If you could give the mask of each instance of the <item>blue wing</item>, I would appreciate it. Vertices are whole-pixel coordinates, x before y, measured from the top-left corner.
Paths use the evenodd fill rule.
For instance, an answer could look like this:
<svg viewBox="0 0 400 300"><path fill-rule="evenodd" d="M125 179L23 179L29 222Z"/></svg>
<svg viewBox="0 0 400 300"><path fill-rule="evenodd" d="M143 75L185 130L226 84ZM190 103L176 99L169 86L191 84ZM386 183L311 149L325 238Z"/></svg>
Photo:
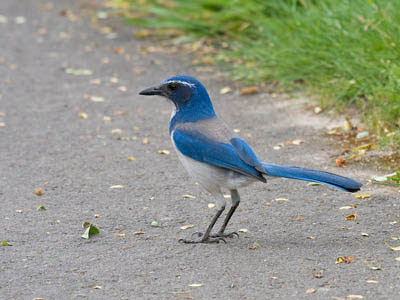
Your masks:
<svg viewBox="0 0 400 300"><path fill-rule="evenodd" d="M180 130L176 129L173 134L173 140L178 150L183 154L195 160L213 165L219 167L228 169L250 176L254 177L261 181L266 182L265 178L262 175L255 167L256 166L261 165L251 148L242 140L235 138L230 140L232 144L223 143L216 140L197 131Z"/></svg>

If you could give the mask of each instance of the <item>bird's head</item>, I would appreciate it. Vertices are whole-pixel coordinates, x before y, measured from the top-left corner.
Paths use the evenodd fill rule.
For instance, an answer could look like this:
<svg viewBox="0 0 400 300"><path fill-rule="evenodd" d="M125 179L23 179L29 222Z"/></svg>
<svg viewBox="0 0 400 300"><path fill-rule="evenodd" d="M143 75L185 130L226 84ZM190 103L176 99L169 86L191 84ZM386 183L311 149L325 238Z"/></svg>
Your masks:
<svg viewBox="0 0 400 300"><path fill-rule="evenodd" d="M183 75L179 75L167 79L160 84L160 85L142 90L139 94L148 96L157 95L165 97L174 103L175 106L178 113L187 115L188 117L192 117L196 119L202 119L215 116L212 104L208 94L204 86L196 79L192 77Z"/></svg>

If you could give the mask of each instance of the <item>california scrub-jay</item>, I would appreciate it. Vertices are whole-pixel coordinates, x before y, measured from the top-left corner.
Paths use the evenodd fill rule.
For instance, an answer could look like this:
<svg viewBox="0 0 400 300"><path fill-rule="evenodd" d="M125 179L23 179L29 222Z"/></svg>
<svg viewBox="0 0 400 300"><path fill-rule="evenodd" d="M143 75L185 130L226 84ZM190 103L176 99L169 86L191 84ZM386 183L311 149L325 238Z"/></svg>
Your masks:
<svg viewBox="0 0 400 300"><path fill-rule="evenodd" d="M205 233L196 233L197 237L190 239L181 239L180 241L186 243L213 243L237 235L235 232L226 234L225 229L228 223L239 204L240 200L238 189L257 181L265 183L268 176L283 177L326 184L345 191L352 192L358 191L362 185L355 180L330 173L297 167L277 165L261 162L248 144L243 140L232 134L231 130L217 116L205 87L195 78L187 76L175 76L166 80L158 86L142 90L139 94L148 96L157 95L165 97L173 102L174 106L169 125L169 132L174 146L181 162L190 175L217 199L217 211ZM215 234L211 234L211 230L224 210L226 202L221 189L228 189L231 195L232 205L226 217L220 230Z"/></svg>

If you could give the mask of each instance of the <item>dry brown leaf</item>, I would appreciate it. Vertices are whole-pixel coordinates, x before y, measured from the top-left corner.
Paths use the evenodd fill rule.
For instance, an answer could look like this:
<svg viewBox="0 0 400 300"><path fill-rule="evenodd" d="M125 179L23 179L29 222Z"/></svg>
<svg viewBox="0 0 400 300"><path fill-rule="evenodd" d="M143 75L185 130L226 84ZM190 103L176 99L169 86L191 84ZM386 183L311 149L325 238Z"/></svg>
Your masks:
<svg viewBox="0 0 400 300"><path fill-rule="evenodd" d="M240 91L240 95L249 95L256 94L260 92L259 88L256 86L249 86L251 87L246 87L241 89Z"/></svg>
<svg viewBox="0 0 400 300"><path fill-rule="evenodd" d="M356 257L352 256L344 256L343 259L346 264L350 264L354 259Z"/></svg>
<svg viewBox="0 0 400 300"><path fill-rule="evenodd" d="M351 214L347 216L346 215L346 220L351 221L353 221L357 219L357 213L353 214Z"/></svg>
<svg viewBox="0 0 400 300"><path fill-rule="evenodd" d="M346 164L346 159L345 159L341 157L340 157L338 158L337 158L334 165L337 167L344 167Z"/></svg>
<svg viewBox="0 0 400 300"><path fill-rule="evenodd" d="M250 250L255 250L262 247L261 246L259 243L255 242L247 248Z"/></svg>
<svg viewBox="0 0 400 300"><path fill-rule="evenodd" d="M137 231L132 233L134 234L132 235L142 235L145 233L142 231Z"/></svg>
<svg viewBox="0 0 400 300"><path fill-rule="evenodd" d="M43 195L43 191L42 188L36 188L34 191L34 193L38 196L39 196Z"/></svg>

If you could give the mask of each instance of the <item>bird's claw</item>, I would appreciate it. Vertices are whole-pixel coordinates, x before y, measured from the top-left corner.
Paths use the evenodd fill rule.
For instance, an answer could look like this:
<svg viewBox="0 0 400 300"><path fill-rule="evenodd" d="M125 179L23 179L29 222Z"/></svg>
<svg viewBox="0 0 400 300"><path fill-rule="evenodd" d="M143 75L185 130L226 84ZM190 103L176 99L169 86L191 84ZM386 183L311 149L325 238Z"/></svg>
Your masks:
<svg viewBox="0 0 400 300"><path fill-rule="evenodd" d="M223 237L209 236L205 237L203 233L199 232L196 232L191 235L192 239L181 239L177 240L181 243L188 244L208 243L218 243L221 241L225 243L226 243L225 239ZM193 236L196 235L199 237L197 239L193 239Z"/></svg>
<svg viewBox="0 0 400 300"><path fill-rule="evenodd" d="M225 233L221 233L219 232L215 234L211 234L210 237L216 238L220 237L218 238L230 238L239 237L239 234L237 232Z"/></svg>

